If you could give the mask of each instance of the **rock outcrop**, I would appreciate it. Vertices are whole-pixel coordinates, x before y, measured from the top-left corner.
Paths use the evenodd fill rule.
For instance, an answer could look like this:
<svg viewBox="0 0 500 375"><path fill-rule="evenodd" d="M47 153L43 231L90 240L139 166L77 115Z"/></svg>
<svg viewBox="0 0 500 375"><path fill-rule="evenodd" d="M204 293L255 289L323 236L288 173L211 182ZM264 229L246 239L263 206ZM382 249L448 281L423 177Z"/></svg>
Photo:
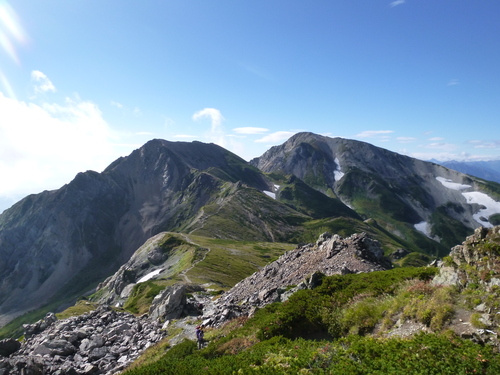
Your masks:
<svg viewBox="0 0 500 375"><path fill-rule="evenodd" d="M491 287L500 287L500 225L489 229L481 227L475 230L473 235L467 237L463 243L452 248L449 256L439 263L440 271L433 281L434 284L449 285L456 285L463 288L472 283L479 285L487 291L491 291Z"/></svg>
<svg viewBox="0 0 500 375"><path fill-rule="evenodd" d="M0 374L7 374L11 375L22 374L45 375L114 374L124 369L146 349L161 340L165 335L160 323L149 319L145 316L137 317L127 313L118 312L106 306L102 306L95 310L86 314L62 320L54 319L54 315L50 313L42 320L32 325L25 326L27 335L24 343L17 345L17 350L11 351L15 348L11 343L7 344L11 349L6 358L0 358ZM0 350L5 347L0 341Z"/></svg>
<svg viewBox="0 0 500 375"><path fill-rule="evenodd" d="M356 234L346 238L324 232L315 244L308 244L286 253L276 260L237 284L230 290L221 296L214 306L214 310L204 314L204 325L218 325L227 320L242 315L249 315L257 308L273 302L286 300L296 290L314 287L317 279L322 275L326 275L368 272L391 269L391 263L385 257L378 241L374 240L364 233Z"/></svg>

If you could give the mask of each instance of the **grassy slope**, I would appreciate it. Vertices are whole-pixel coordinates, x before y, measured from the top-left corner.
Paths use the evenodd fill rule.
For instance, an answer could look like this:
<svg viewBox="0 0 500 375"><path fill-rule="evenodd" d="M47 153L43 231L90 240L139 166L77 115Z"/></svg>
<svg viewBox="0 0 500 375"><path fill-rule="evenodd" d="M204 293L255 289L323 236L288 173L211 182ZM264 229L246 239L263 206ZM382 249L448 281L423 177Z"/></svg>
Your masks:
<svg viewBox="0 0 500 375"><path fill-rule="evenodd" d="M164 343L142 360L142 364L124 373L128 375L205 373L210 374L295 374L398 373L419 374L442 374L471 373L494 374L500 372L500 356L489 346L484 346L459 338L445 329L455 307L464 305L468 291L460 292L452 288L434 287L426 281L436 272L434 268L400 268L388 271L366 274L325 277L321 285L314 290L301 291L293 295L288 302L272 304L258 311L253 318L232 321L225 327L208 331L206 335L209 341L208 347L198 352L194 342L186 341L167 351ZM423 323L433 330L435 334L420 334L410 338L384 338L384 332L396 324L397 319L409 319ZM318 333L328 333L329 339L318 340Z"/></svg>

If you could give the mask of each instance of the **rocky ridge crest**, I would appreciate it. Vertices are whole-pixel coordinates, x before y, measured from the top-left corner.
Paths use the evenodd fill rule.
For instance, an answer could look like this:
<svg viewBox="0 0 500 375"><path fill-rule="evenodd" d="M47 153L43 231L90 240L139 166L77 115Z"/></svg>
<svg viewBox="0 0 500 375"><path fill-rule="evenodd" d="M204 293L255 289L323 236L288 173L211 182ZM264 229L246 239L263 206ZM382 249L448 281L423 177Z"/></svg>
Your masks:
<svg viewBox="0 0 500 375"><path fill-rule="evenodd" d="M315 287L318 279L323 275L358 273L386 270L392 267L390 262L385 258L379 242L371 238L365 233L354 234L344 239L337 234L323 233L316 243L300 246L293 250L287 252L276 260L240 282L218 299L214 306L214 310L206 312L203 317L205 325L219 325L229 319L239 316L252 314L255 309L276 301L284 301L297 290Z"/></svg>

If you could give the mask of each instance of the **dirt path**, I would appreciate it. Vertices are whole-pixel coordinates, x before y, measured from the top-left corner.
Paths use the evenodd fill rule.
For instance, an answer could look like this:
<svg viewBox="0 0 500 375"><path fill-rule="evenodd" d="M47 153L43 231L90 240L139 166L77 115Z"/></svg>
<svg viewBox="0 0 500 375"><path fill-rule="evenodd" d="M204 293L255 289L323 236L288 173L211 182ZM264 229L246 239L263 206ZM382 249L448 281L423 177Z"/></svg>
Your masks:
<svg viewBox="0 0 500 375"><path fill-rule="evenodd" d="M201 259L195 262L188 268L182 271L179 275L180 276L184 279L186 283L192 283L191 279L187 276L187 273L197 264L205 259L207 255L211 250L210 248L206 248L200 245L195 242L186 234L181 233L180 235L184 238L185 241L201 248L203 248L207 249L207 250L204 255Z"/></svg>

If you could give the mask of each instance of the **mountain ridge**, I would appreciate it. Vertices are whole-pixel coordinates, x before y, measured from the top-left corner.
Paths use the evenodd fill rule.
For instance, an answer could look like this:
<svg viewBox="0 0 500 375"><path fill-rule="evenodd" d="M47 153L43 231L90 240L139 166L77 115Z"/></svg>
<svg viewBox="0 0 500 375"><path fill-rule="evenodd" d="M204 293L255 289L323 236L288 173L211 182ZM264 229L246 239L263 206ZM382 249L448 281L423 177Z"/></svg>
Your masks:
<svg viewBox="0 0 500 375"><path fill-rule="evenodd" d="M117 159L101 173L90 171L78 174L75 179L60 189L28 196L0 215L0 315L3 323L22 313L50 302L70 301L91 289L123 265L148 238L165 231L184 232L198 235L245 240L301 242L307 235L316 236L325 230L349 235L362 225L382 237L384 251L389 252L401 247L417 252L438 256L446 255L450 242L453 246L479 226L480 203L467 203L463 191L474 191L500 198L500 186L467 176L440 166L399 155L363 142L319 136L312 133L299 133L280 146L273 147L262 156L248 163L220 146L198 142L172 142L154 139L125 157ZM486 225L495 212L490 210L482 216ZM464 190L449 188L452 183L468 187Z"/></svg>

